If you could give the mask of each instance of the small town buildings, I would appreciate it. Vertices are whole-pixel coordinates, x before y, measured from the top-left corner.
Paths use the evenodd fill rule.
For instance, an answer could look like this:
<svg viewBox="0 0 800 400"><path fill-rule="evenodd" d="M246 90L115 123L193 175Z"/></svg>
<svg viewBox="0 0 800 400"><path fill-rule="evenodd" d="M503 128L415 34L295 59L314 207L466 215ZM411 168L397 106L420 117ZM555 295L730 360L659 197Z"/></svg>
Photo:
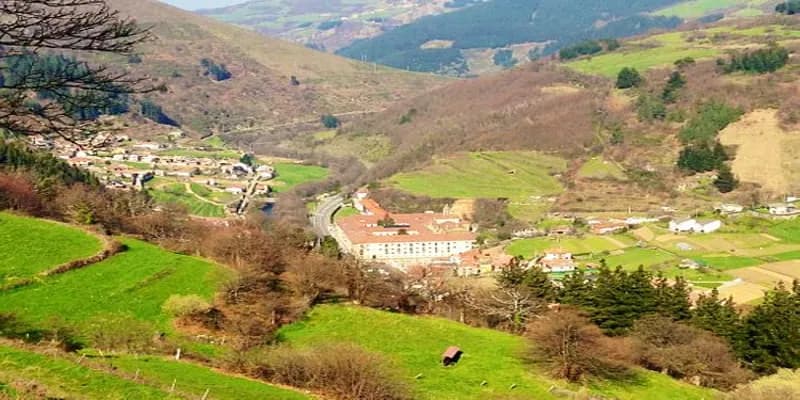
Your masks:
<svg viewBox="0 0 800 400"><path fill-rule="evenodd" d="M590 230L593 234L602 235L616 233L624 230L628 228L627 222L619 221L614 221L610 220L608 221L599 221L596 223L590 225Z"/></svg>
<svg viewBox="0 0 800 400"><path fill-rule="evenodd" d="M544 272L553 273L571 272L575 270L577 266L576 266L572 253L560 248L553 248L545 251L543 256L538 259L535 264L541 268Z"/></svg>
<svg viewBox="0 0 800 400"><path fill-rule="evenodd" d="M548 234L551 236L563 236L570 235L574 233L574 231L573 227L565 225L561 226L557 226L549 229Z"/></svg>
<svg viewBox="0 0 800 400"><path fill-rule="evenodd" d="M236 194L243 194L245 190L243 187L239 186L230 186L226 188L225 187L225 191L229 193Z"/></svg>
<svg viewBox="0 0 800 400"><path fill-rule="evenodd" d="M673 220L669 222L669 231L676 233L711 233L719 230L722 226L722 222L718 220L699 220L691 218L680 220Z"/></svg>
<svg viewBox="0 0 800 400"><path fill-rule="evenodd" d="M474 249L454 257L455 271L457 276L478 276L485 273L495 272L508 267L515 257L502 252L494 254L477 249Z"/></svg>
<svg viewBox="0 0 800 400"><path fill-rule="evenodd" d="M768 210L771 215L792 215L798 213L798 210L795 204L789 203L776 203L768 205Z"/></svg>
<svg viewBox="0 0 800 400"><path fill-rule="evenodd" d="M684 269L690 269L695 270L699 269L701 265L698 262L691 259L683 259L679 265L679 268Z"/></svg>

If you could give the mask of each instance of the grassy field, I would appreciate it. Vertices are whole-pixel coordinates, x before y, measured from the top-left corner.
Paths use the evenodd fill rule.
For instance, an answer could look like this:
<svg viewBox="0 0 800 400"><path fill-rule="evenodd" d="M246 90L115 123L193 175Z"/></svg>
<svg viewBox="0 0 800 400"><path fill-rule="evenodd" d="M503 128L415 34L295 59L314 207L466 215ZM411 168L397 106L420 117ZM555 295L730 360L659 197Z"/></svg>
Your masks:
<svg viewBox="0 0 800 400"><path fill-rule="evenodd" d="M175 183L148 190L148 192L158 203L165 204L173 203L185 206L190 214L205 217L209 217L220 218L225 216L225 212L224 207L199 198L188 191L183 183ZM191 184L192 191L202 197L204 193L211 197L211 191L203 186L196 184ZM195 192L196 187L202 193Z"/></svg>
<svg viewBox="0 0 800 400"><path fill-rule="evenodd" d="M340 341L356 343L370 350L385 354L395 362L400 373L411 383L418 399L489 399L495 396L510 396L514 398L555 399L547 390L553 385L565 387L564 383L548 379L523 361L524 338L493 330L473 328L457 322L438 318L416 317L357 307L326 305L315 308L304 321L283 328L280 332L281 340L300 347ZM599 392L620 399L710 399L713 392L680 383L660 374L640 372L635 380L626 383L614 382L594 387ZM445 368L441 366L439 356L450 345L457 345L465 352L460 362L454 367ZM488 384L480 386L484 379Z"/></svg>
<svg viewBox="0 0 800 400"><path fill-rule="evenodd" d="M624 172L618 164L595 157L584 163L578 171L578 176L583 178L600 179L609 179L624 180L627 178Z"/></svg>
<svg viewBox="0 0 800 400"><path fill-rule="evenodd" d="M100 240L78 229L52 222L17 216L7 213L0 213L0 286L9 279L30 277L34 275L66 262L91 256L99 252L103 248Z"/></svg>
<svg viewBox="0 0 800 400"><path fill-rule="evenodd" d="M150 386L125 380L115 376L78 365L71 361L42 355L6 346L0 344L0 382L36 382L38 389L44 389L48 398L103 399L125 400L130 399L146 400L151 399L177 399L166 392ZM0 383L0 398L3 393L3 387Z"/></svg>
<svg viewBox="0 0 800 400"><path fill-rule="evenodd" d="M276 400L303 400L313 398L302 393L269 385L246 378L230 376L216 372L205 367L183 362L178 362L157 357L138 357L127 356L113 358L110 362L112 366L133 376L139 370L139 379L151 386L162 388L169 388L175 380L175 390L182 398L191 399L200 399L208 389L208 399L225 400L263 399Z"/></svg>
<svg viewBox="0 0 800 400"><path fill-rule="evenodd" d="M733 8L746 7L743 9L754 9L764 4L769 0L693 0L680 3L661 10L653 14L663 16L676 16L682 18L698 18L716 12L722 11Z"/></svg>
<svg viewBox="0 0 800 400"><path fill-rule="evenodd" d="M672 254L659 249L635 248L630 248L625 250L622 254L603 257L609 267L621 266L625 269L629 270L633 270L641 266L649 267L670 262L679 263L679 260Z"/></svg>
<svg viewBox="0 0 800 400"><path fill-rule="evenodd" d="M534 152L483 152L462 154L451 157L437 159L434 165L419 171L395 175L388 180L395 187L413 193L427 195L432 197L471 198L497 198L524 199L534 196L557 194L562 190L561 184L552 175L563 171L567 165L563 159Z"/></svg>
<svg viewBox="0 0 800 400"><path fill-rule="evenodd" d="M172 294L195 294L210 299L220 283L230 276L229 271L202 259L174 254L155 246L131 239L125 239L128 250L99 263L80 269L48 278L36 284L0 293L0 311L13 312L23 319L35 323L41 323L55 317L77 324L81 328L86 328L93 318L111 315L126 315L155 324L161 329L168 329L169 317L163 313L161 308L165 300Z"/></svg>
<svg viewBox="0 0 800 400"><path fill-rule="evenodd" d="M297 185L310 182L322 181L327 177L329 173L327 169L319 166L298 164L294 163L275 163L274 166L278 175L275 179L269 182L274 189L279 192L288 190Z"/></svg>
<svg viewBox="0 0 800 400"><path fill-rule="evenodd" d="M337 213L336 211L335 218L336 220L350 216L357 215L361 214L358 210L353 207L346 206L341 208Z"/></svg>
<svg viewBox="0 0 800 400"><path fill-rule="evenodd" d="M575 254L598 253L619 250L633 245L634 241L625 235L605 236L588 235L582 238L574 238L572 237L559 239L549 238L522 239L513 241L506 249L507 253L514 256L521 256L526 258L530 258L537 254L542 254L545 250L553 248L562 248Z"/></svg>

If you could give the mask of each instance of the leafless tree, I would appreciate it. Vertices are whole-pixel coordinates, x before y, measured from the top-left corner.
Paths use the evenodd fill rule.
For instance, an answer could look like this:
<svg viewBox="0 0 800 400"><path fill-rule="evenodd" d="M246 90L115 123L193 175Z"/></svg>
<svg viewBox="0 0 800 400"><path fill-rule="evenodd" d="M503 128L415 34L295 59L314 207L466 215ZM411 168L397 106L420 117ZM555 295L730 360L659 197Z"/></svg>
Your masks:
<svg viewBox="0 0 800 400"><path fill-rule="evenodd" d="M3 0L0 4L0 71L5 77L11 66L15 68L13 79L4 79L0 100L0 129L20 135L56 135L75 143L97 132L97 125L89 121L80 121L68 110L77 108L104 107L109 93L124 95L154 90L156 87L144 87L144 78L133 78L125 71L116 71L105 65L93 65L77 58L99 54L131 54L134 46L152 38L149 29L140 27L134 20L122 16L103 0ZM45 68L40 60L44 54L64 54L57 68ZM48 93L49 101L36 98L43 93Z"/></svg>
<svg viewBox="0 0 800 400"><path fill-rule="evenodd" d="M496 318L510 325L511 330L516 331L521 331L527 323L531 321L534 316L546 310L547 303L536 297L529 291L515 287L504 287L491 290L478 292L472 296L468 296L465 300L469 306L484 315Z"/></svg>

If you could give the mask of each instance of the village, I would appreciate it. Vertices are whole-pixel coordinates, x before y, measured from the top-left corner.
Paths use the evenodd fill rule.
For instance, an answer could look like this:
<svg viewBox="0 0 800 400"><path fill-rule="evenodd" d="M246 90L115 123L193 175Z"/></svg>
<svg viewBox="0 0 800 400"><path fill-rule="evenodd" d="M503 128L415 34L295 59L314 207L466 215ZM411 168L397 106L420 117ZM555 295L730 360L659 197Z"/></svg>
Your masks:
<svg viewBox="0 0 800 400"><path fill-rule="evenodd" d="M148 191L155 200L162 203L179 203L187 205L192 214L202 217L221 217L244 213L250 203L257 199L260 203L271 204L272 187L269 182L278 176L273 166L261 162L251 155L243 155L238 152L183 140L183 132L175 131L164 141L140 141L123 134L109 134L96 136L90 146L54 139L34 138L33 145L51 152L72 165L86 169L91 172L108 188L116 190Z"/></svg>
<svg viewBox="0 0 800 400"><path fill-rule="evenodd" d="M516 232L512 239L490 244L481 241L481 227L469 222L469 216L456 214L450 208L418 214L390 213L370 197L368 189L360 189L352 195L351 203L335 219L330 233L343 251L367 262L381 263L404 271L419 270L442 277L483 279L491 277L514 262L527 268L539 267L556 283L579 268L590 277L602 266L632 270L642 267L671 279L680 276L684 277L696 293L703 293L715 288L724 296L731 296L739 303L756 302L779 281L788 284L800 277L800 238L791 233L800 212L800 198L788 196L781 202L752 208L737 204L719 204L713 209L689 217L666 207L660 215L634 215L607 217L553 215L547 225Z"/></svg>

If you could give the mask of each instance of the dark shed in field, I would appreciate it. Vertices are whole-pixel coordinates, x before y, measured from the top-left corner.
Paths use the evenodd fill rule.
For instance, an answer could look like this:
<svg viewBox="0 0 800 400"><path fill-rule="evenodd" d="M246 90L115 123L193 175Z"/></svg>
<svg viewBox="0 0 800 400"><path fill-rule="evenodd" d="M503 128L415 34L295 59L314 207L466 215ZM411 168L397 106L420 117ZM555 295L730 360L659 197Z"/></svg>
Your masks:
<svg viewBox="0 0 800 400"><path fill-rule="evenodd" d="M458 363L463 353L458 347L454 346L449 346L446 350L442 355L442 362L444 366L449 366Z"/></svg>

